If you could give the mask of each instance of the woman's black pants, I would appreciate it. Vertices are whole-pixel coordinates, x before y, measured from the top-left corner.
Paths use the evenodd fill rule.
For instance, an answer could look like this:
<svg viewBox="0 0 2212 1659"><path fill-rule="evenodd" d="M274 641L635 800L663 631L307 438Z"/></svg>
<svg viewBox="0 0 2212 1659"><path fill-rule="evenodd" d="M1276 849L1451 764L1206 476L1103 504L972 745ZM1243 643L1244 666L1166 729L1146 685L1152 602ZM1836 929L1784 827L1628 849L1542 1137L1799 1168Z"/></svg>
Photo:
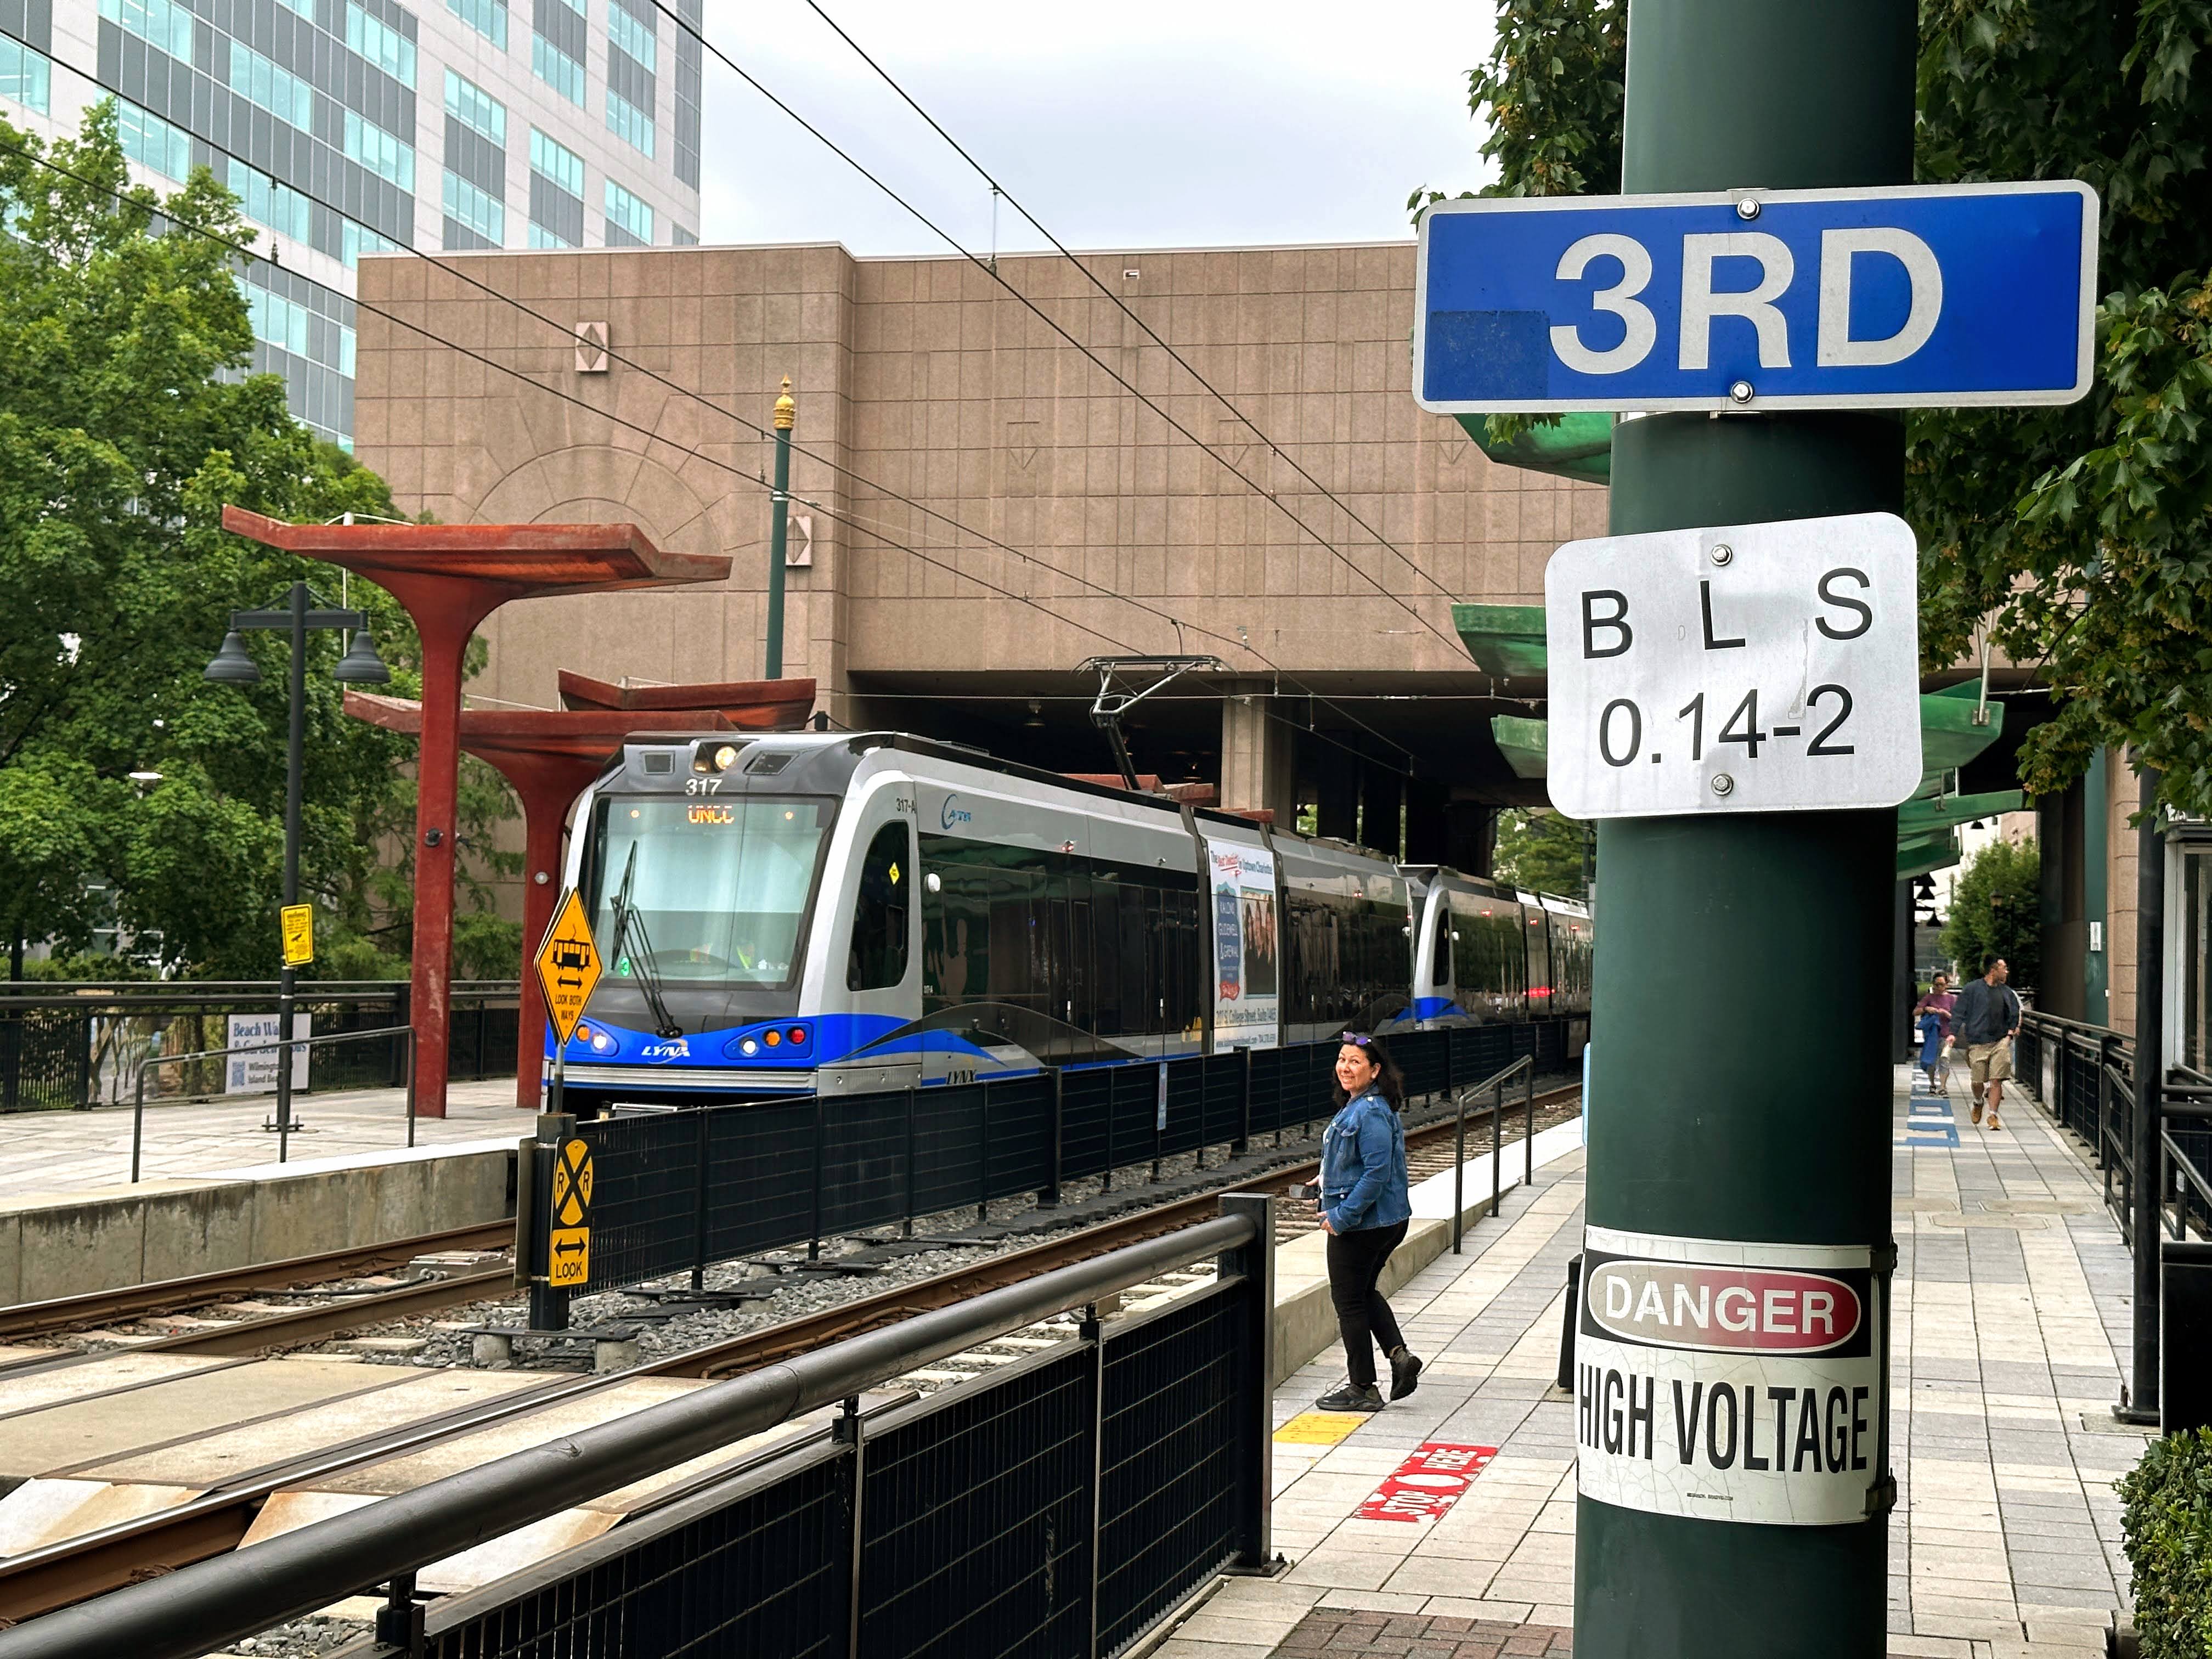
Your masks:
<svg viewBox="0 0 2212 1659"><path fill-rule="evenodd" d="M1402 1220L1389 1226L1357 1230L1328 1237L1327 1261L1332 1297L1346 1357L1348 1376L1355 1385L1373 1385L1377 1378L1372 1341L1379 1341L1386 1356L1402 1344L1402 1336L1394 1315L1376 1287L1386 1261L1405 1237L1409 1223Z"/></svg>

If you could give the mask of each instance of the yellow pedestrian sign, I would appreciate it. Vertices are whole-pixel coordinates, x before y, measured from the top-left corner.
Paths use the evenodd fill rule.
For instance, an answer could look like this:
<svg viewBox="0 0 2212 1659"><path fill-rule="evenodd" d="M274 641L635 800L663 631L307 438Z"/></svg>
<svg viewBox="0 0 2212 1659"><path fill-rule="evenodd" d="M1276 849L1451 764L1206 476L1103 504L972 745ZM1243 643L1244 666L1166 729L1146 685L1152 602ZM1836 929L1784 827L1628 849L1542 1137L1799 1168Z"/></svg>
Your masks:
<svg viewBox="0 0 2212 1659"><path fill-rule="evenodd" d="M580 897L573 889L565 893L552 923L534 961L548 1012L562 1049L572 1037L591 994L604 969Z"/></svg>
<svg viewBox="0 0 2212 1659"><path fill-rule="evenodd" d="M314 957L313 921L314 910L310 903L282 906L280 912L283 963L288 968L311 964Z"/></svg>
<svg viewBox="0 0 2212 1659"><path fill-rule="evenodd" d="M560 1147L552 1177L546 1282L551 1287L574 1289L586 1284L589 1276L590 1207L593 1182L592 1163L588 1145L580 1139L570 1139Z"/></svg>

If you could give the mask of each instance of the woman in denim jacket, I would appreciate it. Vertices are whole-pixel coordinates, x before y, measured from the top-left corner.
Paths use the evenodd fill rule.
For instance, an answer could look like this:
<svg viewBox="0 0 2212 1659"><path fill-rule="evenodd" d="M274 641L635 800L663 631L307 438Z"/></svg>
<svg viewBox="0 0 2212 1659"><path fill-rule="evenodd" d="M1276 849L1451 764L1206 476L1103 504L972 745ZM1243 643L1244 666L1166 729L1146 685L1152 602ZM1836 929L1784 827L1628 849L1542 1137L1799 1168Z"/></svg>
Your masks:
<svg viewBox="0 0 2212 1659"><path fill-rule="evenodd" d="M1404 1080L1378 1041L1369 1035L1346 1031L1335 1065L1338 1109L1323 1134L1320 1210L1332 1297L1346 1352L1349 1380L1316 1403L1328 1411L1376 1411L1385 1404L1377 1387L1373 1342L1379 1340L1391 1365L1393 1401L1413 1393L1423 1363L1407 1350L1396 1321L1377 1287L1383 1266L1407 1233L1410 1212L1405 1134L1398 1115Z"/></svg>

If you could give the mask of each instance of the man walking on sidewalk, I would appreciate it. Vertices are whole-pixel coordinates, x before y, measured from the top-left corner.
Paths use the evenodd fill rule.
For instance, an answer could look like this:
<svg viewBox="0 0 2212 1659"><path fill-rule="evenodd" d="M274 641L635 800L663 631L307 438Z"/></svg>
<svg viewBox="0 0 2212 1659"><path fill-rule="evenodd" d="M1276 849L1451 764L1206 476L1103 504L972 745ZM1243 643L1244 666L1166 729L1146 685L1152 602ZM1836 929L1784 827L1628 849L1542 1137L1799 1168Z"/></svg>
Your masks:
<svg viewBox="0 0 2212 1659"><path fill-rule="evenodd" d="M1986 1099L1989 1129L2000 1130L1999 1111L2003 1082L2012 1076L2011 1044L2021 1023L2021 1004L2008 987L2008 968L2003 958L1994 958L1987 964L1982 979L1968 981L1959 993L1951 1017L1957 1040L1966 1045L1972 1098L1972 1121L1981 1123Z"/></svg>

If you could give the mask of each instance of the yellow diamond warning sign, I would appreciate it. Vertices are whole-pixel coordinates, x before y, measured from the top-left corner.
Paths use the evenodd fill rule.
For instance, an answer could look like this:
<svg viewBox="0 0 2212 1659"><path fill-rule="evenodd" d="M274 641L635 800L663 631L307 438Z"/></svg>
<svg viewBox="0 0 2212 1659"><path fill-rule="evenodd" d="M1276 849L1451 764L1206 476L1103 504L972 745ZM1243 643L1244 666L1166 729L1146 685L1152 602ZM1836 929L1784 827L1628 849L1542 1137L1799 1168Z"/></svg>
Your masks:
<svg viewBox="0 0 2212 1659"><path fill-rule="evenodd" d="M534 961L549 1014L562 1048L570 1041L587 1001L604 969L580 899L573 889L565 893L551 925Z"/></svg>

